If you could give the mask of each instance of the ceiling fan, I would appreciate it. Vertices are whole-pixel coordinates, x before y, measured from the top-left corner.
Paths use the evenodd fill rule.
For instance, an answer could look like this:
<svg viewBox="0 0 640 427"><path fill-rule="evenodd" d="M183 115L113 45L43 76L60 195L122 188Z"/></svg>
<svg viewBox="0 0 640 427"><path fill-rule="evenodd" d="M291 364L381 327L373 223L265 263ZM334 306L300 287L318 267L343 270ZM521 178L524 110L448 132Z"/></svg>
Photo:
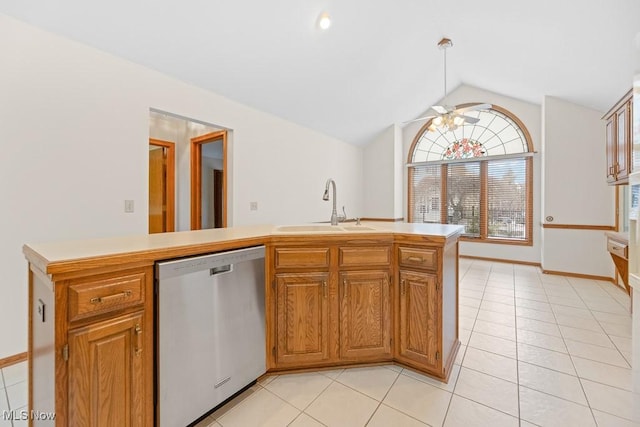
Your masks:
<svg viewBox="0 0 640 427"><path fill-rule="evenodd" d="M429 130L434 131L439 128L445 131L454 130L460 126L466 124L472 124L476 123L481 119L465 115L469 111L485 110L491 108L491 104L482 103L458 108L456 107L435 105L430 107L427 116L421 117L404 123L409 123L431 119ZM439 49L444 51L444 100L447 96L446 71L446 50L454 45L449 38L443 38L438 44Z"/></svg>

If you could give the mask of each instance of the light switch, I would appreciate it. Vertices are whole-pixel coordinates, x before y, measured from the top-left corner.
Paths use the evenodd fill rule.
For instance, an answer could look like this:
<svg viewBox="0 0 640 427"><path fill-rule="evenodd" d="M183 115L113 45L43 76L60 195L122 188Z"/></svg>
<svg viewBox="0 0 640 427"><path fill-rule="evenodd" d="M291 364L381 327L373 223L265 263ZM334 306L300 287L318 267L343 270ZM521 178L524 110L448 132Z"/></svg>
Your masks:
<svg viewBox="0 0 640 427"><path fill-rule="evenodd" d="M127 213L133 213L134 211L134 200L125 200L125 205L124 212Z"/></svg>
<svg viewBox="0 0 640 427"><path fill-rule="evenodd" d="M255 202L250 202L250 210L253 211L257 211L258 209L258 202L257 202L253 201Z"/></svg>

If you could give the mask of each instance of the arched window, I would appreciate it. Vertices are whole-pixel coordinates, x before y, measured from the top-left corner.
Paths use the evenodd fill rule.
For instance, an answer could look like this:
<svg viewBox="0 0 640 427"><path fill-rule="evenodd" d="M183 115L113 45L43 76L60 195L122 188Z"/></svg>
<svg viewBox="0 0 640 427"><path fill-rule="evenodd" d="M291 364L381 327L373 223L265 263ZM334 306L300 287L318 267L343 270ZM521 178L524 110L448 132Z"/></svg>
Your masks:
<svg viewBox="0 0 640 427"><path fill-rule="evenodd" d="M429 130L430 121L426 123L416 135L409 153L408 177L409 221L414 222L459 224L465 226L464 236L475 241L489 241L493 243L507 243L532 244L532 162L533 148L530 136L526 128L519 119L503 108L493 105L490 109L468 112L464 115L479 118L476 124L465 124L452 131Z"/></svg>

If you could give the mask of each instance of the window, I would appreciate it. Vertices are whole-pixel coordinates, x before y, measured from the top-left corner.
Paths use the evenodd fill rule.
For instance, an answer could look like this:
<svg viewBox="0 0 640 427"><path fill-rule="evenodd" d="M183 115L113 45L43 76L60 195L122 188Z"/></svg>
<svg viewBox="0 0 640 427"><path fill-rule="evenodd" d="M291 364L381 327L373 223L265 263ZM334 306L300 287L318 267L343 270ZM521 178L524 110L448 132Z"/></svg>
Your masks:
<svg viewBox="0 0 640 427"><path fill-rule="evenodd" d="M503 243L532 244L532 161L533 149L530 136L522 123L508 111L494 105L491 109L464 113L480 120L474 124L466 124L452 131L428 130L429 122L424 125L415 138L409 155L409 222L461 224L465 227L464 237L470 240Z"/></svg>

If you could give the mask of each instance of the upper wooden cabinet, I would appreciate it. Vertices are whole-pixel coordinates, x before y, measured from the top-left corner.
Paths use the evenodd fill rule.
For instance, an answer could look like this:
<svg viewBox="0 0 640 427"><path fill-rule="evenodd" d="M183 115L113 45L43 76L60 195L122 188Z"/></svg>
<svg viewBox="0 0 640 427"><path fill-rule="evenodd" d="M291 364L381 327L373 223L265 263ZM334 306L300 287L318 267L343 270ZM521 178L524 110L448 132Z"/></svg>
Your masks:
<svg viewBox="0 0 640 427"><path fill-rule="evenodd" d="M631 140L632 130L632 91L629 91L604 117L606 124L606 146L607 168L606 174L607 182L611 185L626 184L632 167L632 144Z"/></svg>

